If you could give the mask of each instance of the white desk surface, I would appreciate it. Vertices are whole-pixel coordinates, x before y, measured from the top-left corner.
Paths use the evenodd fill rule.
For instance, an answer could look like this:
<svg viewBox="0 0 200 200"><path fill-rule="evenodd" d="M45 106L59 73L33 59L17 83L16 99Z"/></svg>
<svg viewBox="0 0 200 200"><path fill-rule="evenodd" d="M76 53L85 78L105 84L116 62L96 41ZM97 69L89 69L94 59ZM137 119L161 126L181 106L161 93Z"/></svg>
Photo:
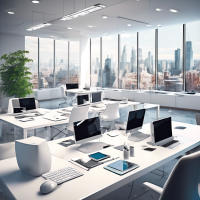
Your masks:
<svg viewBox="0 0 200 200"><path fill-rule="evenodd" d="M52 155L52 166L51 170L59 169L67 166L71 166L77 169L83 173L83 176L65 183L58 187L51 193L47 195L40 195L39 188L44 181L43 177L31 177L20 172L15 158L0 161L0 182L9 195L9 190L16 199L23 200L38 200L36 199L53 200L57 199L62 200L74 200L83 199L92 200L97 199L113 191L126 184L151 171L163 165L173 159L183 154L187 151L199 145L200 143L200 126L176 122L173 122L172 127L181 126L186 126L186 130L173 129L173 136L185 137L186 141L172 149L169 149L161 147L156 147L156 150L152 152L142 150L143 145L150 146L145 142L150 141L150 138L140 142L129 142L129 144L133 144L135 148L135 157L130 158L129 161L139 164L140 167L122 176L117 175L104 169L102 167L115 161L109 162L94 168L89 171L86 171L79 167L68 162L68 159L75 157L82 157L84 154L76 150L78 145L73 145L66 148L58 144L61 140L66 140L66 138L48 142ZM105 134L100 140L115 145L122 145L127 139L127 138L123 131L116 131L119 132L119 136L112 138ZM121 159L123 154L122 152L111 147L100 151L115 157L119 156ZM149 133L150 131L149 126L151 125L147 124L143 126L143 133Z"/></svg>
<svg viewBox="0 0 200 200"><path fill-rule="evenodd" d="M42 116L38 116L34 117L34 121L22 122L17 119L11 114L2 114L4 115L0 115L0 120L7 122L19 127L27 130L32 129L40 128L43 127L56 125L68 123L69 119L65 120L55 121L53 121L46 119L43 118L43 114ZM41 108L40 108L36 110L46 111L51 115L61 115L61 113L58 113L57 110L59 109L52 110Z"/></svg>
<svg viewBox="0 0 200 200"><path fill-rule="evenodd" d="M95 90L91 90L77 89L71 89L67 90L64 90L68 93L81 94L86 94L84 93L90 94L88 93L100 92L104 90L97 90L99 91Z"/></svg>

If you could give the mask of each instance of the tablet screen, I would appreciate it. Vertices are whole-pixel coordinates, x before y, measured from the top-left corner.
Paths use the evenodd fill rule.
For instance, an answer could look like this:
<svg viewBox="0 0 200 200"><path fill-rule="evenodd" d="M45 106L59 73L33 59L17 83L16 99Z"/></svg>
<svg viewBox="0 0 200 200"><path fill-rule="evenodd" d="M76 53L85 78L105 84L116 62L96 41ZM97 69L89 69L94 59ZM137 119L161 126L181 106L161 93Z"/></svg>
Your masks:
<svg viewBox="0 0 200 200"><path fill-rule="evenodd" d="M104 158L108 157L108 155L100 153L101 152L99 152L89 155L89 157L94 158L96 160L100 160Z"/></svg>
<svg viewBox="0 0 200 200"><path fill-rule="evenodd" d="M133 167L134 165L135 167L135 164L127 161L122 160L118 160L120 161L117 161L107 166L110 167L116 170L120 171L124 171L129 169Z"/></svg>

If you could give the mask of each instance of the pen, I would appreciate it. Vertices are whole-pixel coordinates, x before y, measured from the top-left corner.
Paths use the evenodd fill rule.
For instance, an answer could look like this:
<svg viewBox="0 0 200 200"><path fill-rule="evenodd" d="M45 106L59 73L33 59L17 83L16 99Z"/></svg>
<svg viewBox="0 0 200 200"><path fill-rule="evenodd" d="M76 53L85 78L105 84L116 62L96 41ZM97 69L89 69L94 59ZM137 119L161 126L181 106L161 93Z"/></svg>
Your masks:
<svg viewBox="0 0 200 200"><path fill-rule="evenodd" d="M117 158L114 158L107 160L103 162L100 163L103 164L107 162L109 162L113 160L118 159L120 157L115 157Z"/></svg>

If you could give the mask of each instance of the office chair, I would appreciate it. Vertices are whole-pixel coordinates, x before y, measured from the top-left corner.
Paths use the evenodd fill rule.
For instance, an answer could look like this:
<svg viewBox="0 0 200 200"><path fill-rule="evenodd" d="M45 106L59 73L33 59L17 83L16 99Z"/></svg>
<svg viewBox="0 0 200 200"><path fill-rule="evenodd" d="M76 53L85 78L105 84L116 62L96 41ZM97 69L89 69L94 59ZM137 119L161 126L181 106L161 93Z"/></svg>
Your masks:
<svg viewBox="0 0 200 200"><path fill-rule="evenodd" d="M69 131L74 133L74 125L73 123L78 121L82 121L83 120L88 119L88 118L89 104L88 106L74 107L73 108L70 115L68 125L62 130L56 129L60 132L58 133L53 137L52 137L51 141L52 140L58 135L61 133L66 134L64 135L69 136L68 133ZM62 131L67 130L67 134L64 132ZM55 128L55 127L56 126L52 127L53 128Z"/></svg>
<svg viewBox="0 0 200 200"><path fill-rule="evenodd" d="M197 125L200 125L200 113L196 113L195 116Z"/></svg>
<svg viewBox="0 0 200 200"><path fill-rule="evenodd" d="M59 106L64 104L68 104L67 103L66 99L67 97L65 90L66 86L60 86L61 94L62 98L64 98L64 102L60 103Z"/></svg>
<svg viewBox="0 0 200 200"><path fill-rule="evenodd" d="M182 157L176 165L170 175L163 188L157 186L153 184L147 182L143 183L144 186L153 191L157 194L161 195L159 199L160 200L199 200L200 198L200 152L198 152Z"/></svg>
<svg viewBox="0 0 200 200"><path fill-rule="evenodd" d="M105 111L100 114L100 119L103 121L107 122L111 122L109 126L108 127L104 126L100 127L102 128L105 128L109 130L109 132L114 124L114 121L120 117L119 112L119 103L109 103L111 104L107 104L106 107Z"/></svg>

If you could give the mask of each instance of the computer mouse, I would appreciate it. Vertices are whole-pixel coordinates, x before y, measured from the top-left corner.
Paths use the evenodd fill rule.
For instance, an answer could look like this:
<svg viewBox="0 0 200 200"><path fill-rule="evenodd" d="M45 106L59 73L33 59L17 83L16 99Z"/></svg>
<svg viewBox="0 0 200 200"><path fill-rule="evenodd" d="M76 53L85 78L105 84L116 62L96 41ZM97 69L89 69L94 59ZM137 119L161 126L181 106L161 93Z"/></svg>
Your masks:
<svg viewBox="0 0 200 200"><path fill-rule="evenodd" d="M53 181L49 180L45 181L40 187L40 193L45 194L47 194L51 192L57 187L57 183Z"/></svg>
<svg viewBox="0 0 200 200"><path fill-rule="evenodd" d="M82 163L86 163L90 161L91 159L88 157L82 157L84 158L80 158L80 160Z"/></svg>

